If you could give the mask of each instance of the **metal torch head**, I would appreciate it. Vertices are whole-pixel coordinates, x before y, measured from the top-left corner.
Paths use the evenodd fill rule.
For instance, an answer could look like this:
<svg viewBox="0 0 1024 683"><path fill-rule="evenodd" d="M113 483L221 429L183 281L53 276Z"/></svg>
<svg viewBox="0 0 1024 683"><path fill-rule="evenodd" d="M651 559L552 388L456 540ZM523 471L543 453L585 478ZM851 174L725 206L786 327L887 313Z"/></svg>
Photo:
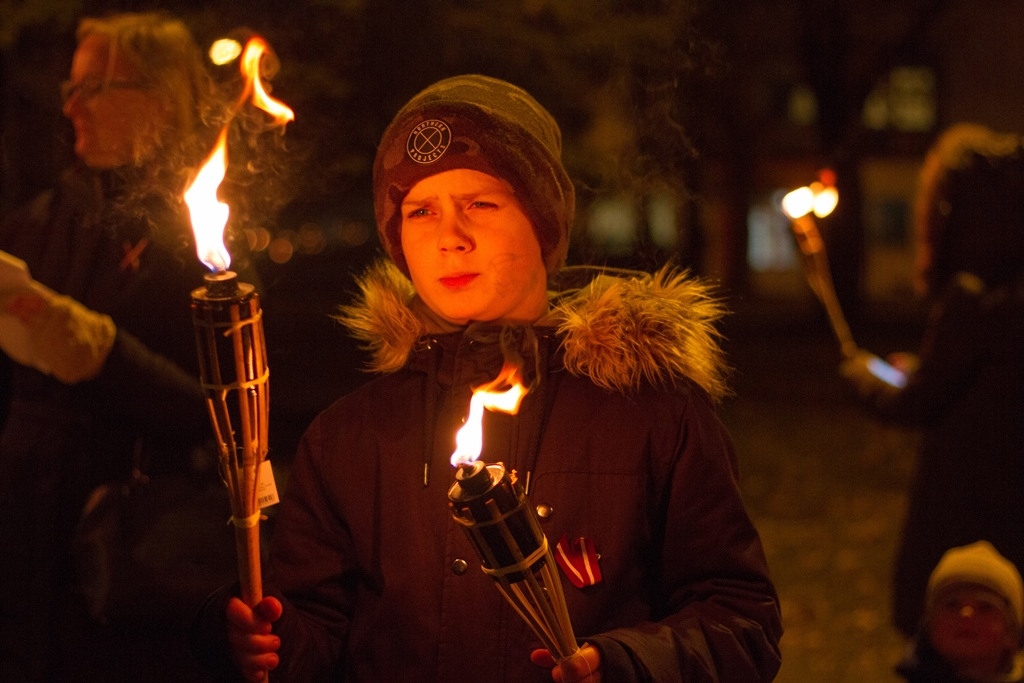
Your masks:
<svg viewBox="0 0 1024 683"><path fill-rule="evenodd" d="M486 465L479 461L458 466L455 483L449 489L450 505L454 519L462 525L481 558L483 571L494 580L494 584L556 659L560 661L578 651L560 580L544 533L525 493L513 473L507 472L501 463Z"/></svg>
<svg viewBox="0 0 1024 683"><path fill-rule="evenodd" d="M201 381L206 385L243 385L257 379L265 368L265 349L262 320L262 310L253 285L238 281L235 273L226 271L205 276L206 286L192 290L192 310L199 356ZM243 356L241 365L235 361L240 350Z"/></svg>
<svg viewBox="0 0 1024 683"><path fill-rule="evenodd" d="M267 449L267 433L269 394L269 373L261 307L254 285L237 281L235 274L228 271L205 276L206 286L192 291L192 309L200 366L200 379L217 441L221 449L222 460L238 458L243 463L260 462Z"/></svg>
<svg viewBox="0 0 1024 683"><path fill-rule="evenodd" d="M501 463L487 464L478 462L457 467L455 480L448 493L453 518L463 527L481 558L484 572L514 584L545 565L548 550L547 540L536 515L514 473L507 471Z"/></svg>

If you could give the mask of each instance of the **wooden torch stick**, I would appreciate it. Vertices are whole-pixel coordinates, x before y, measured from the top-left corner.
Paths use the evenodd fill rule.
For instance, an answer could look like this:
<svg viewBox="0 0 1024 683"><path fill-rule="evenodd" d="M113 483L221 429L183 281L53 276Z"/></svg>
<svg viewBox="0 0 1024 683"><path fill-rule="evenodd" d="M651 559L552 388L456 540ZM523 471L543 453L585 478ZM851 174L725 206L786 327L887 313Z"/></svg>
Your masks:
<svg viewBox="0 0 1024 683"><path fill-rule="evenodd" d="M799 247L804 255L805 273L812 290L824 306L834 333L840 345L840 349L844 358L850 358L856 353L858 348L844 315L835 290L823 242L813 217L810 213L792 219L793 230Z"/></svg>
<svg viewBox="0 0 1024 683"><path fill-rule="evenodd" d="M208 276L207 286L193 292L193 311L200 362L200 376L209 415L218 446L221 474L228 491L235 541L241 599L251 607L262 601L259 480L260 466L264 463L268 445L269 375L259 299L251 284L236 283L233 272L218 277Z"/></svg>
<svg viewBox="0 0 1024 683"><path fill-rule="evenodd" d="M259 531L260 511L257 502L258 468L262 460L261 445L257 439L261 430L257 426L263 416L254 414L260 407L260 401L250 401L250 397L255 399L256 387L241 386L237 388L242 439L242 463L235 463L241 475L241 485L236 492L237 509L233 512L239 567L240 582L243 600L252 607L262 599L261 560ZM243 342L243 326L259 324L261 320L241 322L239 306L231 306L231 315L234 356L238 381L248 385L253 368L249 367L247 351ZM262 348L262 334L252 334L252 348L248 349L250 354L261 355Z"/></svg>

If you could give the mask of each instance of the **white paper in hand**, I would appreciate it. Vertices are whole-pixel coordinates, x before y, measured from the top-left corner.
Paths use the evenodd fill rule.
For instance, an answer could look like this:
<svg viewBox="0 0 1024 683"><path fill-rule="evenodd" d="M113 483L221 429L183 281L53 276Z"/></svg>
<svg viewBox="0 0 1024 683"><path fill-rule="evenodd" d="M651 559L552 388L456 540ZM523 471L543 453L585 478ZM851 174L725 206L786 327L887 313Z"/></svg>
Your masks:
<svg viewBox="0 0 1024 683"><path fill-rule="evenodd" d="M28 327L18 318L5 312L0 305L0 347L14 360L22 364L30 364L33 356ZM24 261L0 249L0 302L4 301L13 293L31 288L34 284Z"/></svg>
<svg viewBox="0 0 1024 683"><path fill-rule="evenodd" d="M26 263L22 260L4 251L0 250L0 292L7 290L19 289L31 285L31 278Z"/></svg>

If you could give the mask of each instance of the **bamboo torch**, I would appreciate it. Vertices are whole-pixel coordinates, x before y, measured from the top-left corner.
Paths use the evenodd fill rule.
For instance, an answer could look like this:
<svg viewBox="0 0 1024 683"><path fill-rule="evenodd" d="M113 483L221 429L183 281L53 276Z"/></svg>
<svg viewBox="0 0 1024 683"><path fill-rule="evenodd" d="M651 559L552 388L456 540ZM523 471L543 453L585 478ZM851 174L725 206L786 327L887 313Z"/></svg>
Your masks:
<svg viewBox="0 0 1024 683"><path fill-rule="evenodd" d="M852 357L858 350L836 294L825 248L814 217L825 217L833 211L838 202L838 193L833 186L816 182L808 186L799 188L788 193L782 198L782 211L791 219L791 226L803 258L805 275L812 290L825 308L834 333L839 343L842 355L846 358Z"/></svg>
<svg viewBox="0 0 1024 683"><path fill-rule="evenodd" d="M215 147L184 194L195 234L198 257L209 269L204 286L192 291L192 308L200 365L200 379L219 451L220 472L228 490L235 534L242 599L251 606L262 600L259 528L265 485L274 486L268 460L269 374L260 300L252 285L240 281L230 268L230 257L223 238L230 210L216 195L226 174L228 122L221 131ZM271 115L277 125L294 119L291 109L268 95L259 80L260 59L268 47L260 37L250 39L239 61L246 85L235 107L235 114L248 100Z"/></svg>
<svg viewBox="0 0 1024 683"><path fill-rule="evenodd" d="M261 309L258 296L251 284L238 282L235 273L225 270L205 277L206 285L192 292L193 319L200 359L200 378L218 447L221 476L227 487L235 536L242 601L251 606L262 600L261 561L259 530L261 478L266 479L269 406L269 377Z"/></svg>
<svg viewBox="0 0 1024 683"><path fill-rule="evenodd" d="M559 662L575 654L578 650L557 569L548 542L526 493L514 473L506 470L502 463L486 464L478 460L483 446L482 421L484 408L514 414L526 392L514 367L507 365L496 380L474 391L468 418L457 436L457 447L451 462L456 468L456 482L448 489L452 516L463 528L481 559L483 572L493 579L500 592Z"/></svg>

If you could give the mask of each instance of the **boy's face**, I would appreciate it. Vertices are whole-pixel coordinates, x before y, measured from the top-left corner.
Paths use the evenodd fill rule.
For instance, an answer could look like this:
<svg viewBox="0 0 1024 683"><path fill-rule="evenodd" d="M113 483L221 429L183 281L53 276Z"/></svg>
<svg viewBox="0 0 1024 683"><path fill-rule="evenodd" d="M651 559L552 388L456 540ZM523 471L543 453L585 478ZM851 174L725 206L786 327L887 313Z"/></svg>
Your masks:
<svg viewBox="0 0 1024 683"><path fill-rule="evenodd" d="M964 585L946 588L937 599L928 629L928 634L933 647L945 660L959 669L986 670L995 672L1005 663L1007 655L1016 649L1016 637L1005 615L1005 600L990 590L978 586Z"/></svg>
<svg viewBox="0 0 1024 683"><path fill-rule="evenodd" d="M450 322L463 325L471 321L533 323L546 312L546 269L533 227L509 184L499 178L471 169L454 169L425 178L412 187L402 203L401 243L412 280L422 300L436 313Z"/></svg>

